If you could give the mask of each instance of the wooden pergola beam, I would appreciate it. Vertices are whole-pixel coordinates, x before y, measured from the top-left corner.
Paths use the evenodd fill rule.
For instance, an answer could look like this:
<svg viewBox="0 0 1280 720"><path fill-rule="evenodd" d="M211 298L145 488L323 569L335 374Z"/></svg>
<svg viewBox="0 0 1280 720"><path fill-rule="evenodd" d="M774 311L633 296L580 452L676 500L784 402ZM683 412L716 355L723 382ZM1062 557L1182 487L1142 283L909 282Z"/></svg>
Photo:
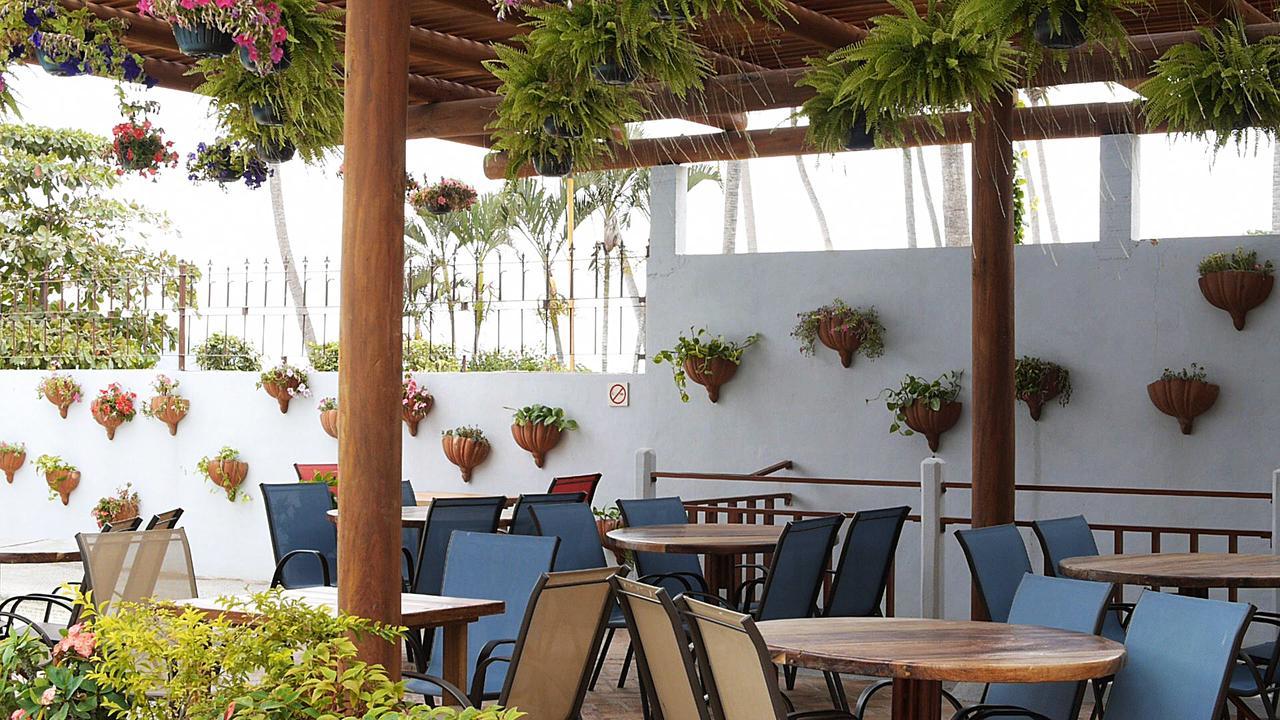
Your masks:
<svg viewBox="0 0 1280 720"><path fill-rule="evenodd" d="M825 48L834 49L846 46L866 38L867 32L864 28L857 27L805 7L789 0L785 0L783 13L778 18L778 23L785 32L804 39ZM749 4L749 10L756 19L768 22L769 18L754 4Z"/></svg>
<svg viewBox="0 0 1280 720"><path fill-rule="evenodd" d="M1259 23L1267 23L1273 20L1246 0L1193 0L1194 4L1206 12L1212 21L1217 21L1228 18L1239 18L1250 24Z"/></svg>

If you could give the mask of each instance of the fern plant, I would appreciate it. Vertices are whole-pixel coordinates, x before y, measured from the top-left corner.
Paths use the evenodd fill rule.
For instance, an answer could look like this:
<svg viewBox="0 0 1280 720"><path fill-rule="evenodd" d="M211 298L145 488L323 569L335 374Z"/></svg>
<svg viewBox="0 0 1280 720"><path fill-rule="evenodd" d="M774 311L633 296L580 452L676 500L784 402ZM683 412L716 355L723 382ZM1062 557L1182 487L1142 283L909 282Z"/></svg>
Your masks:
<svg viewBox="0 0 1280 720"><path fill-rule="evenodd" d="M1031 77L1046 58L1053 58L1065 69L1068 55L1059 47L1048 47L1043 43L1050 38L1065 40L1076 34L1070 45L1093 43L1105 49L1119 66L1127 65L1129 52L1128 33L1122 22L1122 16L1137 16L1139 9L1151 5L1150 0L965 0L960 12L972 13L992 31L1018 40L1018 44L1024 51L1024 74Z"/></svg>
<svg viewBox="0 0 1280 720"><path fill-rule="evenodd" d="M797 114L808 118L807 143L820 152L837 152L851 147L851 133L856 127L865 130L865 112L851 95L841 93L841 89L853 66L851 61L837 57L828 56L808 58L810 69L797 85L811 87L816 93L805 102Z"/></svg>

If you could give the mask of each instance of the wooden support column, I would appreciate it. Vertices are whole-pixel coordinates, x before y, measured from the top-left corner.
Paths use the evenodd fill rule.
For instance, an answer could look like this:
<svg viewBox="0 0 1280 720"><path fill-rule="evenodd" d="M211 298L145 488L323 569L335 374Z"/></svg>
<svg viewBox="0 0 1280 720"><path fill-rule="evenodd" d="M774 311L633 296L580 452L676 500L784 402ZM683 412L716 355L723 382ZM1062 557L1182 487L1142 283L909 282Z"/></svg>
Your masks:
<svg viewBox="0 0 1280 720"><path fill-rule="evenodd" d="M1010 93L1001 93L978 112L972 147L972 446L972 524L975 528L1012 522L1014 518L1015 431L1014 426L1014 263L1013 184L1015 170L1011 134L1014 102ZM976 618L980 604L972 605Z"/></svg>
<svg viewBox="0 0 1280 720"><path fill-rule="evenodd" d="M408 0L350 0L347 5L345 124L345 153L340 333L339 424L340 503L339 540L339 606L348 613L395 625L400 624L401 552L400 502L401 438L399 407L401 402L405 137L407 100ZM401 671L399 645L364 639L358 641L361 660L384 665L396 679Z"/></svg>

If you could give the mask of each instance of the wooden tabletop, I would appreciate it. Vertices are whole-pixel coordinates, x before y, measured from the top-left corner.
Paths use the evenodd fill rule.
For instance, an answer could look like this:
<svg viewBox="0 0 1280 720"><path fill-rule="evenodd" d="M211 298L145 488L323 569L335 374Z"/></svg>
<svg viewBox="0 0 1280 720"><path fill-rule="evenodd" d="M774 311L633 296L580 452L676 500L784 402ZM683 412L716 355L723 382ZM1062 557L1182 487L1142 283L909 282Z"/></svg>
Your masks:
<svg viewBox="0 0 1280 720"><path fill-rule="evenodd" d="M1271 555L1224 553L1156 553L1089 556L1066 558L1059 563L1061 574L1071 578L1136 585L1185 588L1280 588L1280 557Z"/></svg>
<svg viewBox="0 0 1280 720"><path fill-rule="evenodd" d="M775 547L785 526L777 525L722 524L691 524L657 525L616 529L607 533L607 538L618 548L636 551L681 554L709 554L714 555L745 554L771 552Z"/></svg>
<svg viewBox="0 0 1280 720"><path fill-rule="evenodd" d="M1053 681L1076 681L1111 675L1121 668L1125 653L1124 646L1097 636L1033 626L982 622L895 618L820 618L812 619L763 621L758 625L775 662L828 671L883 677L938 681L1023 683Z"/></svg>
<svg viewBox="0 0 1280 720"><path fill-rule="evenodd" d="M401 525L405 528L425 528L430 505L426 505L401 507ZM512 511L509 507L502 512L499 524L509 523L512 516ZM337 523L339 516L339 510L335 509L326 512L330 521Z"/></svg>
<svg viewBox="0 0 1280 720"><path fill-rule="evenodd" d="M478 618L505 613L505 604L501 601L459 598L414 594L401 594L402 614L402 625L414 628L430 628L448 624L475 622ZM300 600L310 605L324 608L336 614L338 602L337 589L329 586L281 591L284 597ZM228 610L219 598L198 598L174 602L178 605L195 608L210 614L215 614L237 620L252 620L257 614L247 609ZM252 607L252 594L229 596L247 606Z"/></svg>
<svg viewBox="0 0 1280 720"><path fill-rule="evenodd" d="M80 550L75 540L42 539L20 542L8 542L0 541L0 564L26 564L80 562L81 558Z"/></svg>
<svg viewBox="0 0 1280 720"><path fill-rule="evenodd" d="M433 499L469 498L488 497L491 495L479 493L444 491L418 491L414 493L418 504L421 506L429 505ZM513 504L518 498L507 496L507 505Z"/></svg>

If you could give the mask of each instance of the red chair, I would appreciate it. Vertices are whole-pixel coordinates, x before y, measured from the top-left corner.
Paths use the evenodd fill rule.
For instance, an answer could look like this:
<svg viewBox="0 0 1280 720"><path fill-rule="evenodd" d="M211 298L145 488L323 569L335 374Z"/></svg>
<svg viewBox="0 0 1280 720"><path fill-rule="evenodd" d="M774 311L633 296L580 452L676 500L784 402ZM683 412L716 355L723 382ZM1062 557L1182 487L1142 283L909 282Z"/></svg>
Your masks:
<svg viewBox="0 0 1280 720"><path fill-rule="evenodd" d="M301 464L295 463L294 467L300 482L313 482L317 474L332 474L336 479L339 467L336 463L330 464Z"/></svg>
<svg viewBox="0 0 1280 720"><path fill-rule="evenodd" d="M602 477L600 473L594 474L554 477L547 493L555 494L585 493L585 503L592 504L597 487Z"/></svg>

